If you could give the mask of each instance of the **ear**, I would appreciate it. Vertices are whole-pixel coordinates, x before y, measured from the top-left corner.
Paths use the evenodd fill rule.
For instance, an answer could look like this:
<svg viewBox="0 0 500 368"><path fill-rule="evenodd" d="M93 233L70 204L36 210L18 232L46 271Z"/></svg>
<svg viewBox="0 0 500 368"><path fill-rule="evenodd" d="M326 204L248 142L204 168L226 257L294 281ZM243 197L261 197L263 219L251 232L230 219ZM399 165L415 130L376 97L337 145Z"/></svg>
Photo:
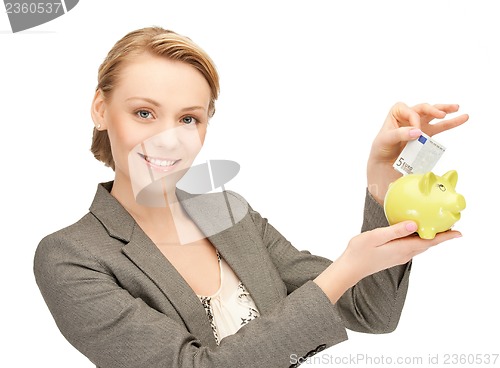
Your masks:
<svg viewBox="0 0 500 368"><path fill-rule="evenodd" d="M429 172L425 174L424 174L420 180L418 185L420 190L423 194L428 195L430 192L432 187L437 181L437 179L434 173L430 172Z"/></svg>
<svg viewBox="0 0 500 368"><path fill-rule="evenodd" d="M450 183L453 188L455 188L458 180L458 175L457 171L453 170L451 170L449 171L443 175L443 179L444 178Z"/></svg>
<svg viewBox="0 0 500 368"><path fill-rule="evenodd" d="M98 89L95 94L91 107L91 116L95 126L97 130L107 130L105 115L106 107L106 103L103 95L100 89Z"/></svg>

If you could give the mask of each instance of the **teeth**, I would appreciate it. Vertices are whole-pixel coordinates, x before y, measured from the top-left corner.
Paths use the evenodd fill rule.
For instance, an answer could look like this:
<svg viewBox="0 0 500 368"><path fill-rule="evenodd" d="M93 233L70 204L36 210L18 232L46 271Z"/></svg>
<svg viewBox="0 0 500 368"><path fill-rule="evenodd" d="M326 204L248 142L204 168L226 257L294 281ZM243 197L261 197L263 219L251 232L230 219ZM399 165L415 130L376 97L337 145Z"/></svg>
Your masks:
<svg viewBox="0 0 500 368"><path fill-rule="evenodd" d="M154 158L152 158L145 156L146 161L147 161L156 166L167 167L171 166L177 161L173 160L165 160Z"/></svg>

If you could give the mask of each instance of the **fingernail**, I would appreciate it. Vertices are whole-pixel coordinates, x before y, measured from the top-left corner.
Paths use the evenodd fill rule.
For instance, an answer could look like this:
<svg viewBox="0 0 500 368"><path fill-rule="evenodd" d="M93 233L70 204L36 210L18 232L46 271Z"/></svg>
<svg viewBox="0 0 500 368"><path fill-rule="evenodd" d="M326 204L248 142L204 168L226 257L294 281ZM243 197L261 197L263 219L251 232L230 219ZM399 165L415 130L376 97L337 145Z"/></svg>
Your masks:
<svg viewBox="0 0 500 368"><path fill-rule="evenodd" d="M412 138L416 138L420 136L422 133L423 132L419 129L414 128L416 129L411 129L409 132L409 136Z"/></svg>
<svg viewBox="0 0 500 368"><path fill-rule="evenodd" d="M416 231L418 227L416 223L412 222L408 223L407 223L405 227L406 227L406 230L410 232L414 232Z"/></svg>

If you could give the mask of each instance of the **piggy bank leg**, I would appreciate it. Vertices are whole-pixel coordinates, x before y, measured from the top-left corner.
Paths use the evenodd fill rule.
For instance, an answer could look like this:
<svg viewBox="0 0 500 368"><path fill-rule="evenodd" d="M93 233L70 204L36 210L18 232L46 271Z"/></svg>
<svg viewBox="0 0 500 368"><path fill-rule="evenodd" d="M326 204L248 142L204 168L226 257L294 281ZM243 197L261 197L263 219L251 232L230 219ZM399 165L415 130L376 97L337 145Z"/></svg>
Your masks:
<svg viewBox="0 0 500 368"><path fill-rule="evenodd" d="M432 227L420 227L417 231L421 239L434 239L434 238L436 234L436 230Z"/></svg>

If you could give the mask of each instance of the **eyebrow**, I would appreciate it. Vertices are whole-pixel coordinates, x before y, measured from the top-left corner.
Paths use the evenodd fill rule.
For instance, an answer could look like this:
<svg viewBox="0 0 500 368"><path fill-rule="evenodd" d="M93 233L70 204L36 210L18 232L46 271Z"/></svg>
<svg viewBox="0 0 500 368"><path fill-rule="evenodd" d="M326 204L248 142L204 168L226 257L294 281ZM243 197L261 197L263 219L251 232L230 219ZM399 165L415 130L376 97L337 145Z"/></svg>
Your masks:
<svg viewBox="0 0 500 368"><path fill-rule="evenodd" d="M142 100L148 102L157 107L161 107L161 104L158 102L152 99L145 97L129 97L131 98L127 98L126 101L133 100Z"/></svg>
<svg viewBox="0 0 500 368"><path fill-rule="evenodd" d="M161 104L158 102L150 98L144 97L129 97L131 98L127 98L126 101L133 100L142 100L148 102L157 107L161 107ZM202 106L189 106L191 107L186 107L181 109L182 112L186 111L201 110L207 111L206 110L206 108Z"/></svg>

